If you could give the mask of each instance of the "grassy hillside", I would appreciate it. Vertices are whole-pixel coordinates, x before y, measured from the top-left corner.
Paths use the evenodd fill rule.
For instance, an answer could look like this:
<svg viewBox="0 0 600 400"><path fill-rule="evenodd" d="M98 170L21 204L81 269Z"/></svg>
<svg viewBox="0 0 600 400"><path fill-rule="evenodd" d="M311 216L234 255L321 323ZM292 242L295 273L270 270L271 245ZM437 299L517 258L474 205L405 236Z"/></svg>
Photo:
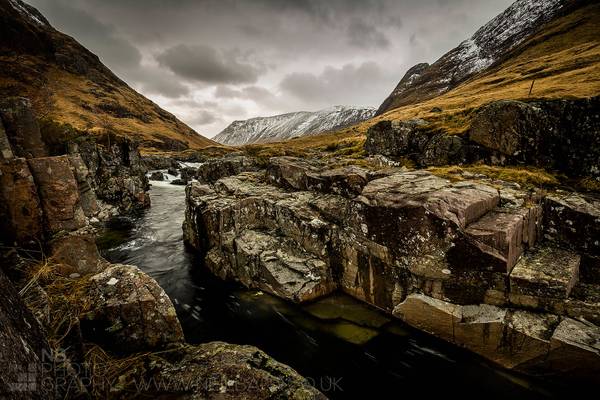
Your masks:
<svg viewBox="0 0 600 400"><path fill-rule="evenodd" d="M134 90L116 76L94 55L72 38L52 28L42 15L32 7L21 3L40 23L15 9L9 1L0 0L0 96L25 96L31 99L41 118L53 121L58 124L68 124L78 130L93 133L110 132L139 139L146 149L181 150L188 148L198 149L217 144L201 136L174 116Z"/></svg>
<svg viewBox="0 0 600 400"><path fill-rule="evenodd" d="M283 143L275 143L268 146L252 146L252 152L275 153L303 153L337 147L354 148L358 150L368 128L381 120L422 118L432 122L432 129L442 129L450 133L461 134L467 130L473 110L492 101L503 99L510 99L527 101L543 99L566 98L584 98L600 94L600 9L600 4L591 4L549 23L537 34L511 52L506 61L492 69L471 79L454 89L438 97L416 104L395 109L377 117L331 134L301 138ZM433 108L439 108L442 112L433 112ZM528 93L534 81L531 95Z"/></svg>

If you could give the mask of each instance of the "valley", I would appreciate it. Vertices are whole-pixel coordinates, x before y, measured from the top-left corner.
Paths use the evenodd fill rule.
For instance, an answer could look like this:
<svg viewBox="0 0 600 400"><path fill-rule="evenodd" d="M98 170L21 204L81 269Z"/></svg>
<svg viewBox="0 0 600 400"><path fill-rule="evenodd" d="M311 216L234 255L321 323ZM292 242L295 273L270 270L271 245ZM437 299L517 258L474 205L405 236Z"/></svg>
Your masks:
<svg viewBox="0 0 600 400"><path fill-rule="evenodd" d="M378 107L339 106L236 120L212 138L207 138L121 80L96 56L73 38L55 29L36 8L20 0L0 0L0 359L7 366L0 375L0 397L10 399L312 399L383 398L394 392L405 395L540 399L582 395L597 390L600 361L600 35L600 4L585 0L518 0L432 64L422 62L410 68ZM226 52L207 69L217 93L223 83L214 70L219 65L231 79L255 86L259 67L250 67L251 51L237 58ZM229 110L243 91L231 91L218 106ZM168 105L186 102L181 98L165 101ZM179 69L172 67L169 76L176 80Z"/></svg>

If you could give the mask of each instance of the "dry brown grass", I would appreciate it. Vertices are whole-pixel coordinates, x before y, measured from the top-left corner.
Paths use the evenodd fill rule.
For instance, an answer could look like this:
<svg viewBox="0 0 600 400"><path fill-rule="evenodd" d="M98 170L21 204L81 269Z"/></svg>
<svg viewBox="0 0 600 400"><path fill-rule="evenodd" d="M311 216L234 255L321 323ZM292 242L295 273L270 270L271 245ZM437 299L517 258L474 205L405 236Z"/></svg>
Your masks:
<svg viewBox="0 0 600 400"><path fill-rule="evenodd" d="M47 64L43 59L32 56L20 56L18 62L5 57L0 57L0 62L5 70L0 72L0 88L3 92L31 98L38 114L62 124L69 124L75 129L92 133L102 133L108 130L144 141L164 142L163 138L174 139L187 144L191 148L196 149L218 145L211 140L197 134L193 130L171 115L163 111L154 103L135 91L124 83L104 77L93 81L82 75L77 75ZM101 104L116 104L130 111L133 116L122 118L101 109ZM45 101L38 101L41 93L49 93L50 98Z"/></svg>
<svg viewBox="0 0 600 400"><path fill-rule="evenodd" d="M560 177L553 175L542 169L530 167L504 167L484 165L473 165L469 166L461 166L433 167L426 169L435 175L455 181L468 179L461 174L465 172L478 175L483 175L493 180L499 180L517 183L523 187L527 188L536 187L552 188L560 185Z"/></svg>
<svg viewBox="0 0 600 400"><path fill-rule="evenodd" d="M47 331L49 343L54 350L62 347L63 341L69 334L73 327L77 326L82 315L89 311L91 307L86 294L90 286L89 276L83 276L76 278L66 277L59 273L60 265L56 264L49 260L45 260L31 268L27 273L28 278L20 293L28 307L40 318Z"/></svg>

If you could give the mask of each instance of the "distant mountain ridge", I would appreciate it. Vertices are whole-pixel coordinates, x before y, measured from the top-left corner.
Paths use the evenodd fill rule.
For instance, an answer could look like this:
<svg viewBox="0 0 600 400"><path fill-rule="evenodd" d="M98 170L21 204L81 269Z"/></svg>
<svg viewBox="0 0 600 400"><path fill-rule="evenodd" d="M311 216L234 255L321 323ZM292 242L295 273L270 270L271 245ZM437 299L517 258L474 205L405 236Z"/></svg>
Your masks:
<svg viewBox="0 0 600 400"><path fill-rule="evenodd" d="M131 88L102 63L99 58L71 37L53 28L45 17L36 9L20 0L0 0L0 96L20 96L30 98L38 114L59 124L68 125L91 134L108 131L139 140L143 147L165 150L183 150L189 148L202 148L216 143L200 135L174 116Z"/></svg>
<svg viewBox="0 0 600 400"><path fill-rule="evenodd" d="M433 64L421 63L409 69L396 87L377 110L377 116L395 108L424 101L442 94L456 87L473 76L489 68L506 57L509 52L534 34L545 23L555 18L571 6L585 3L585 0L518 0L501 13L479 29L472 36L444 55Z"/></svg>
<svg viewBox="0 0 600 400"><path fill-rule="evenodd" d="M348 126L371 118L375 113L375 108L367 107L334 106L314 112L301 111L266 117L258 117L245 120L235 121L213 138L217 142L230 145L238 145L269 142L288 139L295 137L321 133Z"/></svg>

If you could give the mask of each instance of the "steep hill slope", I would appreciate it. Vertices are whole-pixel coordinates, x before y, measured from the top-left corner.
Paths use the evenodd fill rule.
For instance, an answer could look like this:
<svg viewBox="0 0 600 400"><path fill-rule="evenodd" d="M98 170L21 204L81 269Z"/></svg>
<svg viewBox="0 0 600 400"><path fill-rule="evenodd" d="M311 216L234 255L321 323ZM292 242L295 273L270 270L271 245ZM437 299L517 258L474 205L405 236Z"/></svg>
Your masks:
<svg viewBox="0 0 600 400"><path fill-rule="evenodd" d="M254 148L255 153L283 154L294 151L299 154L316 149L327 148L339 143L349 143L357 152L362 148L357 144L364 140L365 134L369 127L380 121L419 118L429 121L431 128L457 134L461 134L467 130L475 110L492 101L506 99L527 101L568 98L588 98L600 94L600 3L583 4L546 23L531 37L512 50L505 59L447 92L426 100L396 108L368 120L329 134L299 138L292 141L262 145L262 149Z"/></svg>
<svg viewBox="0 0 600 400"><path fill-rule="evenodd" d="M314 112L296 112L267 117L259 117L246 120L235 121L213 138L218 142L230 145L238 145L269 142L325 132L345 127L371 118L375 112L375 108L368 108L341 106L336 106Z"/></svg>
<svg viewBox="0 0 600 400"><path fill-rule="evenodd" d="M79 130L95 133L108 131L140 139L144 147L177 150L188 148L202 148L215 143L205 138L151 101L135 91L111 72L97 57L72 38L54 29L44 17L34 8L19 0L0 0L0 96L22 96L29 97L40 115L61 124L68 124Z"/></svg>
<svg viewBox="0 0 600 400"><path fill-rule="evenodd" d="M539 31L540 27L546 23L567 12L573 7L585 2L569 0L518 0L503 12L480 28L475 34L444 55L432 65L421 63L409 69L397 86L377 110L378 115L395 108L423 101L447 92L474 76L508 59L511 51Z"/></svg>

